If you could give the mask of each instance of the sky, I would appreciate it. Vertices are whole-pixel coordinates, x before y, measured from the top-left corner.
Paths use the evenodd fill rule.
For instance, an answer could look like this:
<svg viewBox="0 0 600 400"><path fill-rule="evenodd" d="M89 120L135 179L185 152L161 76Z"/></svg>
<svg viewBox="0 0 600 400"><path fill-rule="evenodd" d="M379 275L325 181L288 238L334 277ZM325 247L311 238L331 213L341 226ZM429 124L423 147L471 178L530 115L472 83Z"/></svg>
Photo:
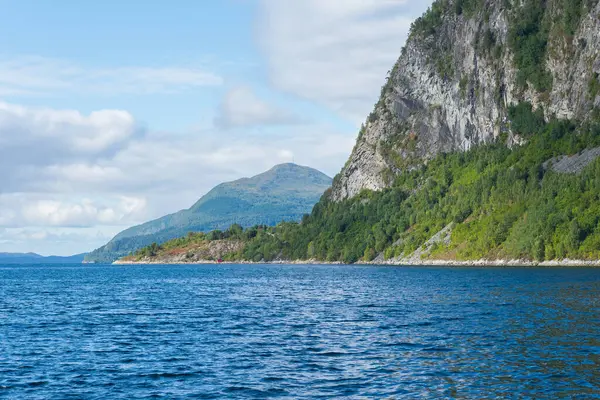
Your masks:
<svg viewBox="0 0 600 400"><path fill-rule="evenodd" d="M68 255L94 250L125 228L189 207L216 184L257 174L285 161L310 166L332 176L338 173L352 150L359 128L376 101L387 74L399 56L412 21L428 8L429 0L105 0L96 2L75 0L0 0L0 252L35 252L46 255Z"/></svg>

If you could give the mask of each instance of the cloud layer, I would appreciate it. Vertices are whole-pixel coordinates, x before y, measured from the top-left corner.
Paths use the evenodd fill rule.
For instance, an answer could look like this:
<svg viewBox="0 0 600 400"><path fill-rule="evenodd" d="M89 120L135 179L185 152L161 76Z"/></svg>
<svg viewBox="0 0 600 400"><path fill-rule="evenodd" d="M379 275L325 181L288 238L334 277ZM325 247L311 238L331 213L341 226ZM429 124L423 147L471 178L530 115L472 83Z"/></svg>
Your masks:
<svg viewBox="0 0 600 400"><path fill-rule="evenodd" d="M219 107L215 123L217 127L226 129L233 128L243 128L270 125L279 125L294 124L302 122L302 119L289 111L266 102L257 96L251 88L246 86L240 86L229 90L225 95Z"/></svg>
<svg viewBox="0 0 600 400"><path fill-rule="evenodd" d="M0 102L0 165L4 172L0 177L0 225L6 237L12 231L20 243L5 241L5 250L26 246L23 229L31 236L55 238L67 229L96 229L104 235L116 233L125 227L190 206L203 194L220 182L260 173L278 163L294 161L319 168L331 174L336 172L353 145L353 139L326 125L302 125L288 126L284 134L265 130L247 131L211 129L184 133L157 132L142 130L128 112L117 110L98 111L86 115L70 110L38 109ZM91 250L89 243L81 242L71 252ZM57 248L57 243L47 240L48 253Z"/></svg>
<svg viewBox="0 0 600 400"><path fill-rule="evenodd" d="M45 95L54 94L58 91L65 93L100 94L114 95L125 94L143 94L174 93L201 87L220 85L224 82L222 77L201 67L195 66L173 66L157 67L133 66L104 68L84 66L70 61L35 56L18 57L7 59L0 58L0 96L23 95Z"/></svg>
<svg viewBox="0 0 600 400"><path fill-rule="evenodd" d="M430 1L400 0L308 0L302 1L280 0L261 0L261 15L257 29L257 36L268 62L269 76L274 86L281 90L321 104L355 122L362 122L372 107L384 82L386 71L390 70L399 55L412 21L429 6Z"/></svg>
<svg viewBox="0 0 600 400"><path fill-rule="evenodd" d="M314 115L336 115L357 125L363 122L375 102L386 75L399 55L412 19L425 10L430 2L407 0L260 0L256 28L257 43L265 58L266 75L269 86L257 91L259 83L232 79L236 84L226 91L215 109L198 111L209 116L210 126L178 133L144 129L128 110L108 109L87 113L50 107L38 108L0 101L0 226L0 251L32 251L65 254L91 250L125 227L187 207L217 183L259 173L279 163L292 161L317 168L331 175L338 172L353 147L356 133L323 123ZM75 95L84 98L137 94L189 93L190 100L208 86L224 86L225 78L202 65L100 67L43 57L0 58L0 97ZM285 106L273 100L284 94ZM302 107L291 109L297 99Z"/></svg>

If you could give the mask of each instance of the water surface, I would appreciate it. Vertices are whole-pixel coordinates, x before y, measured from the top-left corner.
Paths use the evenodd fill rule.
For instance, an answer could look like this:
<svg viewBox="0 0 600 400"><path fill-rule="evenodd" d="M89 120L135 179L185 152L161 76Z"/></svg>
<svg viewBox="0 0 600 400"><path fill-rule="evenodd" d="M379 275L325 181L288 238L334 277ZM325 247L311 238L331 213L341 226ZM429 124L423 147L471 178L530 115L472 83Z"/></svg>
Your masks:
<svg viewBox="0 0 600 400"><path fill-rule="evenodd" d="M401 268L348 266L250 266L214 265L206 266L0 266L0 398L15 399L186 399L280 399L371 398L375 399L456 398L600 399L600 269Z"/></svg>

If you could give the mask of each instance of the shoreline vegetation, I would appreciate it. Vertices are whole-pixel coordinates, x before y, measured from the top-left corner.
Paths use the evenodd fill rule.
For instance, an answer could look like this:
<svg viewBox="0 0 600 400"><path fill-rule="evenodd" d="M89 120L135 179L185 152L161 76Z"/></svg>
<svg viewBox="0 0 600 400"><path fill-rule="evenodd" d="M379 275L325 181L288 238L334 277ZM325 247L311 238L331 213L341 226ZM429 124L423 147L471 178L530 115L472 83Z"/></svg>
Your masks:
<svg viewBox="0 0 600 400"><path fill-rule="evenodd" d="M255 261L224 261L220 262L213 260L198 260L191 262L150 261L146 260L136 261L118 260L112 263L112 265L215 265L223 264L230 265L254 265L258 264L269 265L343 265L395 267L413 267L417 266L430 267L600 267L600 260L574 260L567 259L559 260L538 262L523 260L483 260L465 261L443 260L424 260L419 262L415 261L397 262L364 262L352 264L343 263L339 261L333 262L314 260L299 260L291 261L287 260L265 261L253 262Z"/></svg>
<svg viewBox="0 0 600 400"><path fill-rule="evenodd" d="M118 263L209 263L203 260L266 263L314 263L393 265L482 266L600 266L600 87L596 44L579 37L577 53L561 53L550 44L565 41L560 32L577 32L579 21L587 14L596 21L598 14L590 3L525 1L512 8L501 2L451 2L439 0L413 24L407 45L389 73L380 98L360 130L352 155L312 210L298 222L282 221L275 226L235 223L227 229L194 234L139 249ZM486 27L473 32L471 42L452 43L450 33L460 37L474 26ZM460 59L454 60L455 54L475 54L474 70ZM587 16L588 26L582 32L589 36L598 30ZM573 16L554 27L560 12ZM495 29L490 17L502 22L506 29ZM500 71L494 82L484 77ZM564 99L577 103L565 109ZM547 70L544 65L561 65L565 66ZM583 79L570 77L575 70ZM423 78L410 82L417 75Z"/></svg>
<svg viewBox="0 0 600 400"><path fill-rule="evenodd" d="M600 116L592 123L578 123L555 120L540 125L525 145L511 148L499 143L478 146L466 152L456 152L439 155L416 170L401 173L391 187L378 192L364 191L350 199L337 202L331 199L331 189L326 192L310 213L303 216L300 222L282 222L275 226L260 225L249 228L234 223L226 231L189 232L187 236L143 248L121 260L137 262L154 259L158 263L191 263L206 260L269 262L279 260L317 260L345 264L406 265L531 265L542 266L565 265L600 266L600 157L588 157L575 171L554 170L554 160L577 160L595 149L600 153Z"/></svg>

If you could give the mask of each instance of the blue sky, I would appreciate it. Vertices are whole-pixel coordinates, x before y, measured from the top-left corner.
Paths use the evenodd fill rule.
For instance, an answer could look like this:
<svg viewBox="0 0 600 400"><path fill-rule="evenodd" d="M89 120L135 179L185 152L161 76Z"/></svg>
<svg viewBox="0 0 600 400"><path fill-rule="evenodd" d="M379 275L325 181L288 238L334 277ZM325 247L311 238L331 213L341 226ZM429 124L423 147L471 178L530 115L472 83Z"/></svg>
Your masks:
<svg viewBox="0 0 600 400"><path fill-rule="evenodd" d="M75 64L84 68L116 68L126 66L140 66L154 68L169 66L197 69L228 79L260 83L265 78L260 66L260 58L250 36L255 8L250 2L234 1L120 1L84 2L71 0L51 1L24 1L2 1L3 15L0 31L0 47L2 56L40 56ZM163 94L149 95L141 93L107 93L91 96L87 93L52 92L43 97L21 99L20 104L47 105L62 108L74 108L86 112L107 107L125 109L156 129L183 129L211 116L209 111L216 106L223 87L216 85L196 90L192 87L169 96L166 102ZM29 29L23 30L25 20Z"/></svg>
<svg viewBox="0 0 600 400"><path fill-rule="evenodd" d="M44 254L70 254L94 249L125 227L187 207L218 182L259 173L278 163L292 161L320 169L332 176L337 173L350 153L358 128L374 104L387 72L400 53L411 21L429 6L413 0L264 0L148 1L0 0L0 164L5 174L0 180L0 251L35 251Z"/></svg>

